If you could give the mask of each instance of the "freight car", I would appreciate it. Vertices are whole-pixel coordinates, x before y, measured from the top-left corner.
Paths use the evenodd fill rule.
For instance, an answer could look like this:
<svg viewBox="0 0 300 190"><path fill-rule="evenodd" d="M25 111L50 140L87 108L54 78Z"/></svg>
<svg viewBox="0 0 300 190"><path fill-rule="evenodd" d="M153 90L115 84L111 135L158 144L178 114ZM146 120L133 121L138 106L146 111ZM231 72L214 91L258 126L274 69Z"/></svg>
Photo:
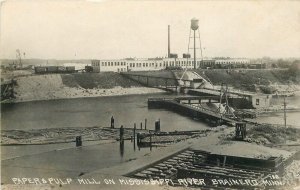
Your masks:
<svg viewBox="0 0 300 190"><path fill-rule="evenodd" d="M85 66L85 72L89 72L98 73L100 72L100 70L99 66Z"/></svg>
<svg viewBox="0 0 300 190"><path fill-rule="evenodd" d="M36 74L40 74L57 73L72 73L76 72L75 67L76 66L66 66L68 67L62 66L36 66L38 67L34 67L35 72Z"/></svg>

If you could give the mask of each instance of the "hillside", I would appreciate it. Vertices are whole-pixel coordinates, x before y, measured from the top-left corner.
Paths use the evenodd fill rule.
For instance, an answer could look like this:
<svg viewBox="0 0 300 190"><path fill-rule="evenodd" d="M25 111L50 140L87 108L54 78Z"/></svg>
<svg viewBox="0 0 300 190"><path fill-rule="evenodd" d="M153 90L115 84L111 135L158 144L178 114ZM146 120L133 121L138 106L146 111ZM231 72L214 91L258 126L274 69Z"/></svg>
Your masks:
<svg viewBox="0 0 300 190"><path fill-rule="evenodd" d="M73 98L88 97L113 96L120 95L153 93L164 92L164 91L157 89L144 87L138 83L131 80L123 77L118 73L76 73L74 74L58 74L36 75L25 76L16 78L16 84L14 91L16 99L16 102L33 101L40 100L63 99Z"/></svg>
<svg viewBox="0 0 300 190"><path fill-rule="evenodd" d="M63 84L69 87L79 87L87 89L99 88L102 89L109 89L118 86L125 88L136 87L141 87L142 85L136 82L131 80L124 77L118 73L110 72L106 72L102 73L81 73L67 74L61 75L62 80Z"/></svg>
<svg viewBox="0 0 300 190"><path fill-rule="evenodd" d="M159 71L143 71L127 72L126 74L138 75L143 76L150 76L150 77L148 80L148 85L151 86L166 86L166 80L162 79L164 78L175 79L173 80L168 80L167 82L168 82L167 84L173 86L178 85L175 74L172 71L168 70L161 70ZM147 80L146 77L128 76L130 78L134 80L137 80L141 83L145 85L147 84ZM151 78L152 77L162 77L160 78Z"/></svg>
<svg viewBox="0 0 300 190"><path fill-rule="evenodd" d="M276 84L277 85L289 85L293 84L298 85L300 84L300 74L296 73L295 75L291 75L288 70L230 70L232 71L224 70L194 70L198 73L205 78L207 78L215 85L221 85L222 83L226 83L229 85L239 89L253 91L261 90L264 91L269 92L274 90L272 86ZM256 87L259 86L259 89Z"/></svg>

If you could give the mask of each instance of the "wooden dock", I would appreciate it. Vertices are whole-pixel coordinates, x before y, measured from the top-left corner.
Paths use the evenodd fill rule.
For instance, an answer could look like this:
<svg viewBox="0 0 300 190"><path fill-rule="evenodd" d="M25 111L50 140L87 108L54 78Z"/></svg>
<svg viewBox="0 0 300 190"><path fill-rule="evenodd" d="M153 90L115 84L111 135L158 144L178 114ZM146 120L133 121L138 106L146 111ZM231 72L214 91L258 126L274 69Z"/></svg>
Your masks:
<svg viewBox="0 0 300 190"><path fill-rule="evenodd" d="M236 121L236 119L227 117L221 114L206 108L193 106L192 104L186 104L178 102L174 97L174 99L168 98L149 98L148 101L148 107L151 108L162 108L177 112L178 113L189 116L190 117L199 119L204 120L208 120L213 123L218 124L216 125L223 124L234 125Z"/></svg>

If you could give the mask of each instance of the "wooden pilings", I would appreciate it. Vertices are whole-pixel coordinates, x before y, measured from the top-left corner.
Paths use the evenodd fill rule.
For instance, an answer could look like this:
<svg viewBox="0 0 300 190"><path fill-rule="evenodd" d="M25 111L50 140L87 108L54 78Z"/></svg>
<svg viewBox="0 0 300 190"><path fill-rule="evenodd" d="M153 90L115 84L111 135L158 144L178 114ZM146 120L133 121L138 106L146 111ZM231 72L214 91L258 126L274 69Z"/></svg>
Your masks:
<svg viewBox="0 0 300 190"><path fill-rule="evenodd" d="M124 148L125 140L130 140L132 144L133 142L133 146L134 152L138 146L139 151L141 147L148 147L149 146L151 151L152 150L153 136L156 136L157 131L159 133L161 129L160 123L160 119L156 120L155 123L155 129L148 129L150 128L146 125L149 125L148 119L146 118L145 117L144 121L140 122L140 124L136 123L134 123L132 128L127 128L122 125L121 125L119 129L115 129L120 131L119 132L119 136L118 140L120 141L120 152L122 156L124 153ZM150 138L150 142L148 141L146 146L144 142L143 142L145 137ZM145 127L142 126L144 125Z"/></svg>
<svg viewBox="0 0 300 190"><path fill-rule="evenodd" d="M124 142L124 131L123 124L120 128L120 143Z"/></svg>
<svg viewBox="0 0 300 190"><path fill-rule="evenodd" d="M76 136L76 142L75 140L76 144L76 147L78 147L82 146L82 137L80 136Z"/></svg>
<svg viewBox="0 0 300 190"><path fill-rule="evenodd" d="M136 124L134 123L133 136L133 137L134 151L136 148L135 138L136 134Z"/></svg>
<svg viewBox="0 0 300 190"><path fill-rule="evenodd" d="M158 121L155 121L155 132L160 132L160 120L156 120Z"/></svg>
<svg viewBox="0 0 300 190"><path fill-rule="evenodd" d="M150 131L150 151L152 151L152 135Z"/></svg>
<svg viewBox="0 0 300 190"><path fill-rule="evenodd" d="M114 128L114 117L112 115L111 120L111 128Z"/></svg>
<svg viewBox="0 0 300 190"><path fill-rule="evenodd" d="M121 125L120 130L120 154L122 158L124 154L124 129L123 125Z"/></svg>

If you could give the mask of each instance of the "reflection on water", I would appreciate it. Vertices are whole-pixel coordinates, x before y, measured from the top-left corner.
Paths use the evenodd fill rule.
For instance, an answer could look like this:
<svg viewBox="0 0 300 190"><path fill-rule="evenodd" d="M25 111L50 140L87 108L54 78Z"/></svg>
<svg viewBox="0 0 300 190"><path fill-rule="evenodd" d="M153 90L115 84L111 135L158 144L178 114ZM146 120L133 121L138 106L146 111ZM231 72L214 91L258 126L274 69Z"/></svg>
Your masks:
<svg viewBox="0 0 300 190"><path fill-rule="evenodd" d="M124 155L124 150L125 152L124 147L124 140L123 140L121 141L120 142L120 156L123 157Z"/></svg>
<svg viewBox="0 0 300 190"><path fill-rule="evenodd" d="M133 127L134 123L141 124L139 123L144 122L147 117L147 129L154 129L154 124L156 120L160 118L163 131L184 130L190 130L205 129L208 125L199 121L195 121L190 118L182 116L173 112L166 110L148 109L147 104L147 99L150 97L173 96L174 95L162 94L157 94L153 95L140 95L122 96L108 97L88 98L61 100L44 101L34 102L30 102L7 105L2 106L2 129L37 129L46 128L69 127L84 127L99 126L106 127L110 126L110 120L113 115L115 119L115 126Z"/></svg>
<svg viewBox="0 0 300 190"><path fill-rule="evenodd" d="M1 110L2 117L1 120L1 129L35 129L65 127L73 127L110 126L111 116L113 115L115 119L115 126L133 127L134 123L137 123L137 126L147 118L147 129L154 129L154 125L156 120L160 119L161 123L161 127L163 131L206 129L208 125L200 121L196 121L192 119L167 110L155 109L148 109L147 104L148 97L174 96L167 94L157 94L155 95L137 95L109 97L89 98L62 100L44 101L2 105ZM42 145L14 146L2 146L3 159L19 156L33 154L50 151L56 149L61 149L74 147L74 143L68 143L64 144ZM105 149L106 145L101 147L104 154L110 153L112 146L120 146L112 148L116 150L119 149L118 155L113 156L123 158L133 154L133 152L140 152L135 150L135 138L133 143L126 142L121 145L116 144L108 145L109 149ZM260 122L282 124L284 123L283 117L283 113L278 113L271 116L256 118ZM300 126L299 117L299 111L292 113L287 113L287 125ZM287 100L288 105L300 106L300 97L289 97ZM283 104L283 98L274 98L272 103L279 104ZM137 147L139 151L141 149Z"/></svg>
<svg viewBox="0 0 300 190"><path fill-rule="evenodd" d="M136 122L138 126L147 119L148 129L154 129L155 120L160 119L162 128L163 131L184 130L190 130L205 129L208 125L200 121L195 121L192 119L167 110L152 109L148 109L147 104L147 100L149 97L174 96L169 94L154 94L152 95L141 95L121 96L109 97L87 98L60 100L30 102L14 104L6 104L2 105L1 110L2 115L1 124L2 129L37 129L46 128L69 127L84 127L99 126L106 127L110 126L110 119L113 115L115 119L115 126L133 127ZM266 117L257 118L257 121L283 124L283 113L278 113L278 114ZM288 125L299 125L298 119L299 113L287 113L287 121ZM287 97L287 104L291 106L300 106L300 97ZM279 105L283 104L283 98L273 98L271 103Z"/></svg>
<svg viewBox="0 0 300 190"><path fill-rule="evenodd" d="M258 117L257 120L259 122L269 123L274 124L280 124L284 125L284 113L282 112L280 113L276 113L269 116ZM287 125L290 125L300 127L300 113L298 112L287 112ZM287 106L298 107L300 108L300 97L298 96L295 96L291 97L287 97L286 100ZM273 97L272 100L272 104L277 105L283 105L284 100L281 96L280 98Z"/></svg>
<svg viewBox="0 0 300 190"><path fill-rule="evenodd" d="M113 115L116 129L121 126L133 128L135 122L137 126L147 118L147 129L154 129L154 124L156 120L160 118L162 130L166 131L183 130L190 130L205 129L209 126L199 121L195 121L188 117L185 117L167 110L152 109L148 109L147 103L148 97L174 96L167 94L157 94L153 95L138 95L124 96L108 97L88 98L61 100L30 102L6 105L3 105L1 109L2 113L2 129L39 129L65 127L85 127L98 126L109 127ZM2 159L35 153L45 152L66 147L74 147L73 143L69 144L42 145L38 146L30 145L21 147L19 146L5 146L1 148L5 155ZM127 141L122 144L114 143L111 145L101 146L101 152L105 155L111 155L112 150L120 150L116 152L119 155L113 155L117 160L130 159L134 155L144 151L148 152L150 150L145 150L135 151L136 145ZM119 146L117 147L110 147L112 146Z"/></svg>

